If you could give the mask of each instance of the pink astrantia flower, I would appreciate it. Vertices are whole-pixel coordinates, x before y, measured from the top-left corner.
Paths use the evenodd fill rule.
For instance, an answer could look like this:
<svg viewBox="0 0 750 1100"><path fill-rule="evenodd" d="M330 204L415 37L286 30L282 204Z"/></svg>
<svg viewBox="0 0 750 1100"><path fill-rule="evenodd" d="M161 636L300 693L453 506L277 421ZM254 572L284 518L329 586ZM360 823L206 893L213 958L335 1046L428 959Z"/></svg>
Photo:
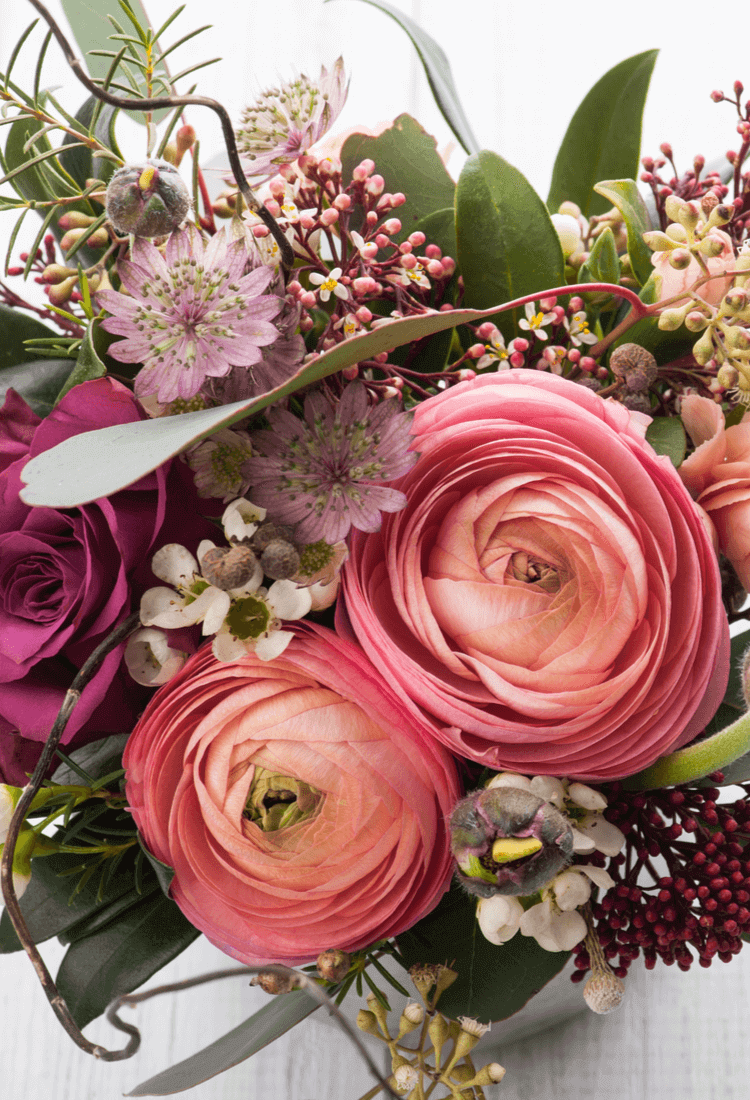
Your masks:
<svg viewBox="0 0 750 1100"><path fill-rule="evenodd" d="M293 163L326 133L338 116L346 100L348 89L342 58L338 58L330 73L323 65L318 81L313 81L304 74L278 88L272 88L259 97L255 104L243 111L237 137L239 149L247 158L247 172L251 177L266 178L276 174L282 165Z"/></svg>
<svg viewBox="0 0 750 1100"><path fill-rule="evenodd" d="M260 348L274 342L279 333L270 320L278 314L283 304L278 297L264 293L275 274L271 268L261 267L244 274L249 255L242 241L228 242L222 230L206 246L194 226L170 235L164 257L154 245L140 238L135 241L132 260L121 263L117 269L127 294L106 290L98 294L98 301L113 315L101 323L105 331L126 337L109 348L109 356L121 362L143 362L143 368L136 377L135 390L138 397L156 393L159 402L193 398L207 377L224 377L236 366L248 368L262 360Z"/></svg>
<svg viewBox="0 0 750 1100"><path fill-rule="evenodd" d="M299 541L311 543L322 539L331 545L344 538L352 526L366 532L380 530L381 512L396 512L406 504L403 493L379 484L400 476L413 466L417 456L408 451L410 417L398 411L397 402L390 400L369 407L365 387L357 381L348 385L335 409L321 391L306 397L304 422L280 407L268 411L272 431L252 433L253 448L262 456L248 459L244 468L252 486L252 500L271 511L278 522L298 525L294 535Z"/></svg>

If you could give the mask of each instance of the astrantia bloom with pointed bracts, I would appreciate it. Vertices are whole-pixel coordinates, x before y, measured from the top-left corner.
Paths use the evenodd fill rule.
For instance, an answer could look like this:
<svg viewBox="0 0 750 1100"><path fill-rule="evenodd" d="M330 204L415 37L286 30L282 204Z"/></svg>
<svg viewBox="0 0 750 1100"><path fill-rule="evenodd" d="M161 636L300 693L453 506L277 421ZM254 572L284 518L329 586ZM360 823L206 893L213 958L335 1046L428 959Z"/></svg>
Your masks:
<svg viewBox="0 0 750 1100"><path fill-rule="evenodd" d="M195 226L170 235L164 256L154 245L140 238L135 241L131 260L120 263L118 270L126 294L107 289L99 293L98 300L111 315L102 322L104 330L126 338L111 345L108 354L120 362L143 362L143 368L136 377L135 392L139 397L154 394L161 403L193 398L207 377L225 377L233 367L249 368L262 360L260 348L273 343L279 333L271 321L281 310L283 300L265 292L275 273L271 268L261 267L244 274L249 255L242 241L228 242L222 230L205 245Z"/></svg>
<svg viewBox="0 0 750 1100"><path fill-rule="evenodd" d="M324 540L331 545L345 537L352 526L367 533L380 529L380 513L398 511L405 504L403 493L380 484L401 476L413 466L417 455L408 451L410 416L400 411L396 402L392 399L369 407L365 387L356 381L346 387L335 410L321 391L306 397L304 422L284 409L274 408L267 413L272 430L252 434L255 455L245 463L245 472L252 486L252 500L271 511L278 522L296 525L295 536L301 542Z"/></svg>
<svg viewBox="0 0 750 1100"><path fill-rule="evenodd" d="M346 100L348 90L342 58L338 58L330 73L323 65L318 81L313 81L303 74L278 88L271 89L259 97L255 104L243 111L237 137L239 149L247 158L247 173L254 177L268 177L277 173L282 165L292 163L324 135L338 116Z"/></svg>

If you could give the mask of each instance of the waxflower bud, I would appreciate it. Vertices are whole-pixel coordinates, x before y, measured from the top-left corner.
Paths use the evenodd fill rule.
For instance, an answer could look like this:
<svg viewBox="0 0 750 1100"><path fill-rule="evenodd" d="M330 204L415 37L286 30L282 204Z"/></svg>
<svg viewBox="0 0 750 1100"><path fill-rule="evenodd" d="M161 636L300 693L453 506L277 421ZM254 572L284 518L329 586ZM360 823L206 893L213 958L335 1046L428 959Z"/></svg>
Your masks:
<svg viewBox="0 0 750 1100"><path fill-rule="evenodd" d="M131 233L140 237L157 237L167 235L184 221L190 209L190 197L186 186L174 166L165 161L137 165L127 165L115 172L107 188L106 205L107 216L116 231L121 234Z"/></svg>
<svg viewBox="0 0 750 1100"><path fill-rule="evenodd" d="M297 573L300 565L300 557L296 548L291 542L281 539L273 539L266 546L262 553L260 561L264 574L275 580L289 579Z"/></svg>
<svg viewBox="0 0 750 1100"><path fill-rule="evenodd" d="M249 547L239 545L228 548L215 547L207 551L201 560L201 569L204 577L211 585L223 591L229 591L243 586L254 576L257 566L257 560L254 553Z"/></svg>
<svg viewBox="0 0 750 1100"><path fill-rule="evenodd" d="M328 949L319 955L316 962L317 971L320 977L332 983L338 983L346 976L351 965L351 958L349 954L339 949Z"/></svg>
<svg viewBox="0 0 750 1100"><path fill-rule="evenodd" d="M569 822L556 808L530 791L510 786L502 786L472 792L457 803L451 815L451 847L458 866L457 877L467 891L483 898L489 898L497 894L528 895L540 890L571 862L573 851L573 833Z"/></svg>

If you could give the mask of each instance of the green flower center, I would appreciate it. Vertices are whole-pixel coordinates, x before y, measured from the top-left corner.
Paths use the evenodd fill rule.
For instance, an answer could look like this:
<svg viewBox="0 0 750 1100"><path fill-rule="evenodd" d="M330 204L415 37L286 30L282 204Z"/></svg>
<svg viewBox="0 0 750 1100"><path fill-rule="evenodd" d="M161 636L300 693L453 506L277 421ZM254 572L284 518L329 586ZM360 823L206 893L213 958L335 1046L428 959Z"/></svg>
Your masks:
<svg viewBox="0 0 750 1100"><path fill-rule="evenodd" d="M238 640L257 639L265 633L271 619L271 611L265 601L258 597L252 595L233 601L225 621L231 632Z"/></svg>
<svg viewBox="0 0 750 1100"><path fill-rule="evenodd" d="M293 777L276 774L257 766L246 802L244 816L266 832L277 831L298 824L315 816L322 805L324 796L319 790Z"/></svg>

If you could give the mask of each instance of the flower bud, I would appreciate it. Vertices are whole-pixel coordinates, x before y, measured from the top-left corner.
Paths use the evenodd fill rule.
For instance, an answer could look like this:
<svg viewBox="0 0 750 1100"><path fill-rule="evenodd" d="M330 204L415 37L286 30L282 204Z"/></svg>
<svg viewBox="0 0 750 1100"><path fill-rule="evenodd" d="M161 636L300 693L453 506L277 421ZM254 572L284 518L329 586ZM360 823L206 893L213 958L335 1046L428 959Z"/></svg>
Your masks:
<svg viewBox="0 0 750 1100"><path fill-rule="evenodd" d="M494 787L473 792L458 802L451 815L451 847L458 866L457 877L469 892L487 899L497 894L528 895L542 888L571 862L573 851L573 833L570 825L563 815L549 803L528 791L513 787ZM503 844L506 840L521 841L521 846Z"/></svg>
<svg viewBox="0 0 750 1100"><path fill-rule="evenodd" d="M725 225L732 220L734 214L734 210L733 206L721 203L713 207L705 227L706 231Z"/></svg>
<svg viewBox="0 0 750 1100"><path fill-rule="evenodd" d="M48 293L49 300L53 305L60 306L64 305L70 298L77 285L78 280L77 276L72 276L51 287Z"/></svg>
<svg viewBox="0 0 750 1100"><path fill-rule="evenodd" d="M96 219L92 216L78 211L69 211L61 216L58 222L59 227L64 230L88 228Z"/></svg>
<svg viewBox="0 0 750 1100"><path fill-rule="evenodd" d="M4 843L7 836L7 832L17 804L22 794L22 789L17 787L5 784L0 784L0 843Z"/></svg>
<svg viewBox="0 0 750 1100"><path fill-rule="evenodd" d="M270 995L278 995L290 992L298 987L298 980L297 975L293 972L282 975L271 972L262 971L251 979L250 985L257 985Z"/></svg>
<svg viewBox="0 0 750 1100"><path fill-rule="evenodd" d="M700 310L696 309L689 312L686 316L684 322L686 328L692 332L700 332L704 330L708 324L710 319L707 315Z"/></svg>
<svg viewBox="0 0 750 1100"><path fill-rule="evenodd" d="M405 1007L400 1017L398 1034L396 1038L397 1043L405 1035L416 1029L422 1022L424 1018L424 1007L416 1002L410 1002Z"/></svg>
<svg viewBox="0 0 750 1100"><path fill-rule="evenodd" d="M362 1009L357 1013L356 1022L358 1028L363 1031L382 1040L383 1036L378 1027L377 1019L372 1011Z"/></svg>
<svg viewBox="0 0 750 1100"><path fill-rule="evenodd" d="M682 209L687 205L685 200L671 193L666 199L664 207L666 213L671 222L675 222L679 220L679 216Z"/></svg>
<svg viewBox="0 0 750 1100"><path fill-rule="evenodd" d="M737 386L739 379L739 373L737 369L731 365L725 364L717 372L716 380L723 389L730 390ZM750 703L747 704L750 708Z"/></svg>
<svg viewBox="0 0 750 1100"><path fill-rule="evenodd" d="M683 323L691 303L686 306L679 308L672 308L664 309L659 315L658 324L658 328L663 331L673 331L679 328Z"/></svg>
<svg viewBox="0 0 750 1100"><path fill-rule="evenodd" d="M262 553L260 563L265 575L275 580L289 579L297 573L300 565L300 555L292 543L282 539L274 539L269 542Z"/></svg>
<svg viewBox="0 0 750 1100"><path fill-rule="evenodd" d="M682 226L690 233L694 231L700 219L701 211L696 202L686 202L678 212L677 219Z"/></svg>
<svg viewBox="0 0 750 1100"><path fill-rule="evenodd" d="M724 243L719 238L709 235L699 242L698 248L701 253L709 258L713 258L722 255L724 248Z"/></svg>
<svg viewBox="0 0 750 1100"><path fill-rule="evenodd" d="M107 216L116 231L121 234L131 233L143 237L155 237L167 235L184 221L190 209L190 198L188 189L174 166L165 161L138 165L127 165L115 172L107 188L106 205Z"/></svg>
<svg viewBox="0 0 750 1100"><path fill-rule="evenodd" d="M583 990L583 996L590 1009L598 1014L606 1014L620 1006L623 998L625 989L624 983L614 973L595 969L591 976L586 983Z"/></svg>
<svg viewBox="0 0 750 1100"><path fill-rule="evenodd" d="M319 955L316 962L317 970L320 977L332 983L338 983L346 976L351 965L351 958L349 954L339 949L328 949Z"/></svg>
<svg viewBox="0 0 750 1100"><path fill-rule="evenodd" d="M253 551L247 546L240 545L229 548L214 547L206 552L201 560L201 569L204 577L211 585L223 591L228 591L244 586L256 573L258 562Z"/></svg>
<svg viewBox="0 0 750 1100"><path fill-rule="evenodd" d="M48 285L57 285L66 279L77 275L73 269L53 263L47 266L42 273L42 282Z"/></svg>
<svg viewBox="0 0 750 1100"><path fill-rule="evenodd" d="M677 248L669 255L668 262L671 267L677 270L683 270L690 266L692 259L690 251L684 248ZM701 250L705 251L702 246L704 242L701 243Z"/></svg>
<svg viewBox="0 0 750 1100"><path fill-rule="evenodd" d="M670 251L678 247L681 242L676 241L661 231L656 230L654 231L649 231L643 234L643 239L650 250L655 252L666 251Z"/></svg>

